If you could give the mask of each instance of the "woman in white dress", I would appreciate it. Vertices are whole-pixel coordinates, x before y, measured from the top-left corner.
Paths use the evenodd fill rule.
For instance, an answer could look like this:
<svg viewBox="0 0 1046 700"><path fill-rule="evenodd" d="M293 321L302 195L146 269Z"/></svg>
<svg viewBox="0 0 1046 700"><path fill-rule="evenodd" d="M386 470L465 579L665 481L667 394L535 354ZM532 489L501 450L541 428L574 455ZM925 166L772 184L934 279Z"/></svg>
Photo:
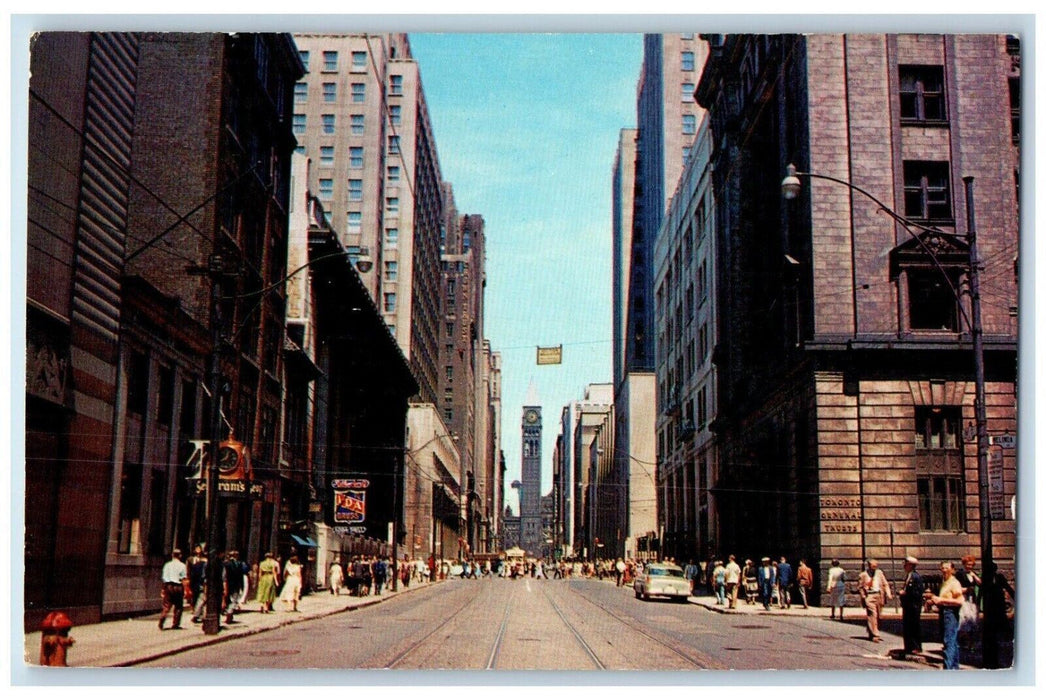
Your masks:
<svg viewBox="0 0 1046 700"><path fill-rule="evenodd" d="M291 556L284 568L284 584L281 596L282 602L291 606L292 611L298 611L298 602L300 598L302 583L301 573L302 568L298 561L297 556Z"/></svg>
<svg viewBox="0 0 1046 700"><path fill-rule="evenodd" d="M338 596L343 583L343 574L340 562L337 558L332 563L329 572L329 587L332 595Z"/></svg>
<svg viewBox="0 0 1046 700"><path fill-rule="evenodd" d="M828 572L828 578L826 590L830 598L831 614L831 618L835 619L835 609L839 607L839 619L842 620L843 616L843 610L845 603L845 585L846 575L838 560L833 560L832 565Z"/></svg>

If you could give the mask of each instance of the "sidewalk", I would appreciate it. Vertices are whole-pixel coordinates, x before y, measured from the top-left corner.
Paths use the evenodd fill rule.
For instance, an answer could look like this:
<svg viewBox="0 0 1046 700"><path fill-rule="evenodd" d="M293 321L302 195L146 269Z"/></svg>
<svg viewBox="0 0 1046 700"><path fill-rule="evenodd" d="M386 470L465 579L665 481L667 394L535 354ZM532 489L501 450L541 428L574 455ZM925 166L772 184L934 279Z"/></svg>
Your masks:
<svg viewBox="0 0 1046 700"><path fill-rule="evenodd" d="M187 609L183 614L180 629L170 629L171 619L165 620L165 630L157 629L158 613L131 618L73 627L71 635L75 641L68 654L69 667L118 667L147 662L177 652L206 646L301 622L373 605L433 584L426 582L414 582L408 587L400 586L397 592L386 591L379 596L356 597L345 595L334 596L324 590L314 591L300 600L297 613L284 609L284 604L277 600L275 613L261 615L258 603L251 601L235 617L232 625L225 625L223 617L221 629L217 635L204 635L201 625L191 623L191 611ZM25 658L27 665L36 666L39 662L41 631L25 634Z"/></svg>
<svg viewBox="0 0 1046 700"><path fill-rule="evenodd" d="M884 640L883 653L917 663L937 665L943 661L937 613L922 613L921 618L922 634L924 653L905 656L903 652L902 618L901 609L890 604L884 607L880 615L880 633ZM714 596L692 596L688 601L717 613L731 615L830 618L830 608L811 606L807 609L793 603L790 608L782 609L773 604L767 611L760 602L749 604L742 599L738 600L735 608L717 604ZM960 648L960 664L962 668L983 669L980 631L969 635L968 648ZM866 614L863 608L849 607L843 610L843 623L854 625L860 635L864 635ZM1013 663L1013 640L1001 641L999 649L999 660L1004 671Z"/></svg>

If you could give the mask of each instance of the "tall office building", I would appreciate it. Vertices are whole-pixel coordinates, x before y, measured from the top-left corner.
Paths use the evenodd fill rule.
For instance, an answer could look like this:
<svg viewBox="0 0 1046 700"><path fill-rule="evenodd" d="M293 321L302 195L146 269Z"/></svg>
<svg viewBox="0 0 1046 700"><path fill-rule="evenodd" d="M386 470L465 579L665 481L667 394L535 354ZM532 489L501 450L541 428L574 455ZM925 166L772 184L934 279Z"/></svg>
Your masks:
<svg viewBox="0 0 1046 700"><path fill-rule="evenodd" d="M452 185L443 182L444 218L442 250L443 316L440 331L441 372L439 378L440 406L447 428L458 437L461 456L460 481L466 488L469 496L464 503L468 545L474 550L484 541L489 518L485 513L487 483L489 479L486 431L489 427L486 366L484 361L483 322L485 243L483 217L476 215L461 215L455 207Z"/></svg>
<svg viewBox="0 0 1046 700"><path fill-rule="evenodd" d="M613 320L614 324L615 474L627 484L620 495L615 547L632 552L641 536L650 548L655 529L652 510L644 499L653 482L640 486L629 477L642 467L654 468L650 456L655 453L656 411L636 399L654 394L652 373L656 370L654 277L655 245L666 210L686 164L704 111L694 100L694 91L708 54L707 43L691 34L653 34L644 36L644 58L637 91L637 129L622 131L613 173Z"/></svg>
<svg viewBox="0 0 1046 700"><path fill-rule="evenodd" d="M440 166L417 62L412 58L406 34L299 34L294 36L308 73L294 87L293 131L315 167L310 190L318 197L357 266L368 289L420 382L420 400L438 404L442 285L440 247L444 216Z"/></svg>
<svg viewBox="0 0 1046 700"><path fill-rule="evenodd" d="M654 273L654 245L666 208L679 180L704 111L694 100L694 91L707 55L707 43L691 34L651 34L644 37L644 59L638 89L633 227L628 258L621 261L630 269L627 277L625 371L655 370L654 306L652 296Z"/></svg>

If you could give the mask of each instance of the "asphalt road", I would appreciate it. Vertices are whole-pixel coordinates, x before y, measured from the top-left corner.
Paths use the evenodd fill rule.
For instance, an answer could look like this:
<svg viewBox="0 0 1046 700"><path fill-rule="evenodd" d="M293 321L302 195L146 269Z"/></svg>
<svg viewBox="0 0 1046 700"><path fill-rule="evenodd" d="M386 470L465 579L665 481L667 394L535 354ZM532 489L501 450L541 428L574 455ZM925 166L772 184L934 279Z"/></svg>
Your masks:
<svg viewBox="0 0 1046 700"><path fill-rule="evenodd" d="M881 669L924 671L934 667L890 658L887 651L902 646L900 638L885 629L883 644L869 643L859 620L843 623L822 618L719 614L695 605L636 600L629 589L594 580L527 580L453 580L367 608L338 614L162 658L145 666L176 668L284 669L511 670L754 670L787 669L851 671Z"/></svg>

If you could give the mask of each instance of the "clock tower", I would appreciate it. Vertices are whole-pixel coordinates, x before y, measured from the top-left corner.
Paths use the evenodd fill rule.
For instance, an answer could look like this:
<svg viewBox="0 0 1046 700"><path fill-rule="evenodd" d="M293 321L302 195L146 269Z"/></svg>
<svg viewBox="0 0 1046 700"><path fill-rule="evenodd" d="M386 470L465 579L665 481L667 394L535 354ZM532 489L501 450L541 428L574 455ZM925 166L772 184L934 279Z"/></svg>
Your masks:
<svg viewBox="0 0 1046 700"><path fill-rule="evenodd" d="M523 407L522 425L522 444L521 487L519 491L520 507L520 546L527 551L529 556L540 556L543 550L541 504L541 406L527 405Z"/></svg>

